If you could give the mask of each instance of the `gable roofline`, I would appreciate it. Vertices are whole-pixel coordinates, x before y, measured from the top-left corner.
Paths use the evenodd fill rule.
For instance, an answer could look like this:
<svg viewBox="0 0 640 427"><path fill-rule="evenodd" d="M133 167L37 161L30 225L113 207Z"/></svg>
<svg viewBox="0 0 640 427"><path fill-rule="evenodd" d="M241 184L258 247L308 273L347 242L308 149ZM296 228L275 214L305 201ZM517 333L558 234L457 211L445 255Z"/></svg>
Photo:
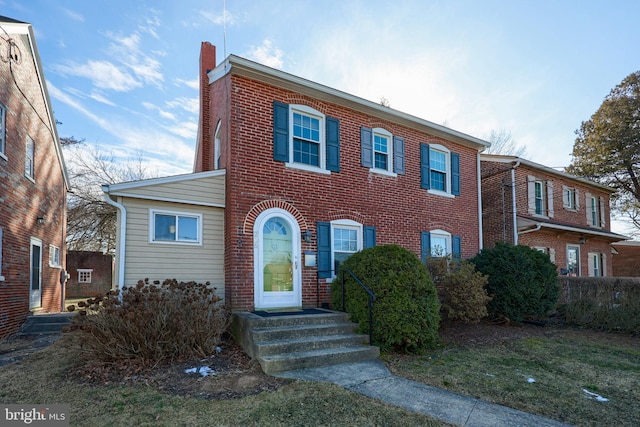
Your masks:
<svg viewBox="0 0 640 427"><path fill-rule="evenodd" d="M48 125L48 129L51 133L66 189L68 192L71 188L68 173L65 162L54 116L50 98L38 49L33 28L31 24L3 16L0 16L0 27L3 33L25 35L28 37L39 83L41 92L45 103L45 107L47 111Z"/></svg>
<svg viewBox="0 0 640 427"><path fill-rule="evenodd" d="M111 184L106 184L102 185L102 188L105 193L113 194L120 191L136 189L157 185L174 183L186 181L206 178L219 176L223 176L227 173L225 169L219 169L217 170L183 174L164 177L155 178L140 180Z"/></svg>
<svg viewBox="0 0 640 427"><path fill-rule="evenodd" d="M483 161L508 164L511 163L527 166L527 167L551 174L587 185L609 193L613 193L617 191L609 187L587 179L573 175L567 173L547 166L524 159L517 156L488 154L480 154L480 160Z"/></svg>
<svg viewBox="0 0 640 427"><path fill-rule="evenodd" d="M391 121L416 130L453 142L482 151L490 145L490 143L480 139L391 108L303 78L234 55L230 55L214 69L209 72L209 85L230 73L266 83L278 87L306 95L319 100L336 104L382 119Z"/></svg>

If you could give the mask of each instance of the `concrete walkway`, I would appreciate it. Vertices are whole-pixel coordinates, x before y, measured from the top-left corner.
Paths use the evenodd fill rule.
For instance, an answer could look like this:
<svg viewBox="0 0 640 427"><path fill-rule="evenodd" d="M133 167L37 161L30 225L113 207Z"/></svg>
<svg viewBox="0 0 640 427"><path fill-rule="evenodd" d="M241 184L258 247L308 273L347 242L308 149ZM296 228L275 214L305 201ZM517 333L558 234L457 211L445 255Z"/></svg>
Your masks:
<svg viewBox="0 0 640 427"><path fill-rule="evenodd" d="M284 378L334 383L347 389L387 403L430 416L441 421L462 426L502 426L525 427L568 426L553 420L446 391L392 375L384 364L379 359L365 362L343 364L318 368L310 368L273 374L278 377Z"/></svg>

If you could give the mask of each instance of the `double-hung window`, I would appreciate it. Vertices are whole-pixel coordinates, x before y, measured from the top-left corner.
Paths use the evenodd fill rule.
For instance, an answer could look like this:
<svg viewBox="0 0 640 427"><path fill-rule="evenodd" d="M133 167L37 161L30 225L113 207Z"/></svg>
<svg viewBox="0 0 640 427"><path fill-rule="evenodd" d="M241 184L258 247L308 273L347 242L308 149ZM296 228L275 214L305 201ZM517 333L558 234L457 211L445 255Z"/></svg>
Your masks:
<svg viewBox="0 0 640 427"><path fill-rule="evenodd" d="M302 105L292 105L274 102L274 160L283 162L289 167L323 173L340 172L340 129L338 120L327 116L320 112L310 107Z"/></svg>
<svg viewBox="0 0 640 427"><path fill-rule="evenodd" d="M318 278L331 278L336 275L339 267L345 261L353 254L363 249L375 246L376 238L376 229L372 226L364 226L356 221L350 220L343 219L330 222L317 222L318 273Z"/></svg>
<svg viewBox="0 0 640 427"><path fill-rule="evenodd" d="M421 175L421 188L428 189L430 193L435 194L449 196L455 196L460 195L460 157L458 153L452 152L444 146L437 144L420 144L420 151Z"/></svg>
<svg viewBox="0 0 640 427"><path fill-rule="evenodd" d="M586 192L586 213L587 225L600 228L605 226L605 201L603 197L594 195Z"/></svg>
<svg viewBox="0 0 640 427"><path fill-rule="evenodd" d="M150 210L150 241L154 243L202 244L202 215L198 214L169 212Z"/></svg>
<svg viewBox="0 0 640 427"><path fill-rule="evenodd" d="M600 277L605 276L604 269L604 255L600 253L588 253L588 268L590 277Z"/></svg>
<svg viewBox="0 0 640 427"><path fill-rule="evenodd" d="M461 256L461 236L455 235L440 229L436 229L428 232L421 232L421 257L424 263L429 258L435 258L444 257L450 255L455 259L459 259Z"/></svg>
<svg viewBox="0 0 640 427"><path fill-rule="evenodd" d="M373 128L361 127L361 165L368 168L372 172L390 175L404 174L404 138L395 135L383 128Z"/></svg>
<svg viewBox="0 0 640 427"><path fill-rule="evenodd" d="M4 105L0 104L0 157L6 158L6 114L7 110Z"/></svg>
<svg viewBox="0 0 640 427"><path fill-rule="evenodd" d="M26 141L25 166L25 174L29 179L34 180L35 178L35 171L34 173L35 165L35 143L33 139L27 136Z"/></svg>
<svg viewBox="0 0 640 427"><path fill-rule="evenodd" d="M57 247L53 245L49 245L49 266L51 267L55 267L59 268L61 266L60 253L60 248Z"/></svg>
<svg viewBox="0 0 640 427"><path fill-rule="evenodd" d="M563 185L563 208L567 210L576 211L578 210L579 204L578 191L574 188Z"/></svg>
<svg viewBox="0 0 640 427"><path fill-rule="evenodd" d="M528 176L528 211L530 214L547 217L554 217L553 200L553 183L548 180L542 179L532 176Z"/></svg>

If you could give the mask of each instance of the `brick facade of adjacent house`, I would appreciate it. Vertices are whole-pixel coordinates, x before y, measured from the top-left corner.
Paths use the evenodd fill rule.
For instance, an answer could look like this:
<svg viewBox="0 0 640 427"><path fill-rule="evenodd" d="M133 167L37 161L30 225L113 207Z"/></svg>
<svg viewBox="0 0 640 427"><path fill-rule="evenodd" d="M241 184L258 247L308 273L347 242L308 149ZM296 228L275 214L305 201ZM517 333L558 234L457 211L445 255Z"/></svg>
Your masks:
<svg viewBox="0 0 640 427"><path fill-rule="evenodd" d="M66 298L79 298L100 296L105 294L112 289L113 275L113 256L99 252L83 251L68 251L66 258L66 267L69 278L66 284Z"/></svg>
<svg viewBox="0 0 640 427"><path fill-rule="evenodd" d="M0 23L9 35L1 33L2 49L7 50L9 36L13 42L11 51L14 56L12 61L0 61L0 103L5 112L4 135L4 149L0 151L0 277L0 338L17 332L31 310L46 312L57 312L61 310L62 302L61 272L64 267L66 223L66 201L67 185L64 175L64 165L44 80L31 27L27 24L3 19ZM30 262L36 245L35 253L41 249L41 299L30 306L30 282L34 273ZM27 167L27 143L29 139L34 141L32 169ZM1 56L6 57L8 52L3 51Z"/></svg>
<svg viewBox="0 0 640 427"><path fill-rule="evenodd" d="M322 89L299 91L288 81L276 81L234 73L238 66L232 64L231 71L205 86L200 99L210 99L201 113L200 137L196 154L196 171L214 168L217 153L213 147L217 128L220 141L220 168L226 168L225 249L226 299L235 311L254 308L254 224L259 214L270 208L280 208L294 217L302 232L311 231L311 242L302 242L301 252L310 251L318 254L318 224L335 220L348 220L375 228L376 245L397 244L407 248L420 257L422 251L421 233L440 229L461 239L461 257L468 258L476 254L480 247L479 237L478 152L482 145L478 140L453 132L456 136L446 136L447 129L434 125L433 134L427 131L424 122L414 123L404 115L361 101L364 105L351 105L339 96L328 96ZM306 106L339 122L339 172L321 173L288 167L285 162L274 160L274 103ZM437 144L459 155L461 194L454 197L433 194L421 187L421 144ZM361 165L361 127L381 128L404 139L404 174L381 174ZM302 306L308 307L329 301L327 279L318 279L318 267L302 267ZM216 58L212 45L203 44L202 58ZM201 73L214 67L201 60ZM202 117L210 117L208 125Z"/></svg>
<svg viewBox="0 0 640 427"><path fill-rule="evenodd" d="M610 231L610 197L612 190L597 184L516 157L481 155L482 187L483 247L493 247L496 242L516 243L536 248L547 253L558 268L559 274L572 274L568 269L570 251L577 254L579 270L577 274L581 276L596 275L612 276L612 264L611 243L626 238ZM535 182L539 182L538 206L536 206ZM591 199L596 200L595 213L591 214ZM514 211L514 193L515 197L515 216Z"/></svg>

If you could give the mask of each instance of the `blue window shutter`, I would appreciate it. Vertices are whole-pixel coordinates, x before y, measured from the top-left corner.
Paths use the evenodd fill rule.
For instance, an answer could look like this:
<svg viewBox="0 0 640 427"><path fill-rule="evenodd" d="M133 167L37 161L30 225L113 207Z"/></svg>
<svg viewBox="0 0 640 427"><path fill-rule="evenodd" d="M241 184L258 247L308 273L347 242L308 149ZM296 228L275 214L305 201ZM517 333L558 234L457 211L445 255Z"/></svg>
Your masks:
<svg viewBox="0 0 640 427"><path fill-rule="evenodd" d="M398 174L405 174L405 165L404 158L405 160L404 151L404 138L394 136L393 139L394 163L394 172Z"/></svg>
<svg viewBox="0 0 640 427"><path fill-rule="evenodd" d="M421 181L421 188L426 189L430 189L430 167L429 152L430 148L428 144L422 143L420 145L420 159Z"/></svg>
<svg viewBox="0 0 640 427"><path fill-rule="evenodd" d="M340 131L339 120L335 118L326 117L326 152L327 156L326 165L327 170L335 172L340 172Z"/></svg>
<svg viewBox="0 0 640 427"><path fill-rule="evenodd" d="M452 238L452 255L454 259L460 259L462 253L461 248L461 236L457 235L453 235Z"/></svg>
<svg viewBox="0 0 640 427"><path fill-rule="evenodd" d="M289 110L288 105L275 101L274 102L274 118L273 122L274 132L274 160L278 161L287 162L289 161L289 125L288 127Z"/></svg>
<svg viewBox="0 0 640 427"><path fill-rule="evenodd" d="M421 260L424 264L431 255L430 234L429 232L428 232L421 232Z"/></svg>
<svg viewBox="0 0 640 427"><path fill-rule="evenodd" d="M376 246L376 230L375 226L364 226L363 229L364 237L363 248L365 249L370 248Z"/></svg>
<svg viewBox="0 0 640 427"><path fill-rule="evenodd" d="M460 157L458 153L452 153L450 154L451 158L451 189L451 193L454 195L460 195Z"/></svg>
<svg viewBox="0 0 640 427"><path fill-rule="evenodd" d="M366 167L373 168L373 150L372 133L372 129L364 127L361 127L361 166Z"/></svg>
<svg viewBox="0 0 640 427"><path fill-rule="evenodd" d="M318 254L317 258L318 268L318 278L330 278L333 274L331 263L331 225L327 222L317 222L316 226L317 240L317 248Z"/></svg>

